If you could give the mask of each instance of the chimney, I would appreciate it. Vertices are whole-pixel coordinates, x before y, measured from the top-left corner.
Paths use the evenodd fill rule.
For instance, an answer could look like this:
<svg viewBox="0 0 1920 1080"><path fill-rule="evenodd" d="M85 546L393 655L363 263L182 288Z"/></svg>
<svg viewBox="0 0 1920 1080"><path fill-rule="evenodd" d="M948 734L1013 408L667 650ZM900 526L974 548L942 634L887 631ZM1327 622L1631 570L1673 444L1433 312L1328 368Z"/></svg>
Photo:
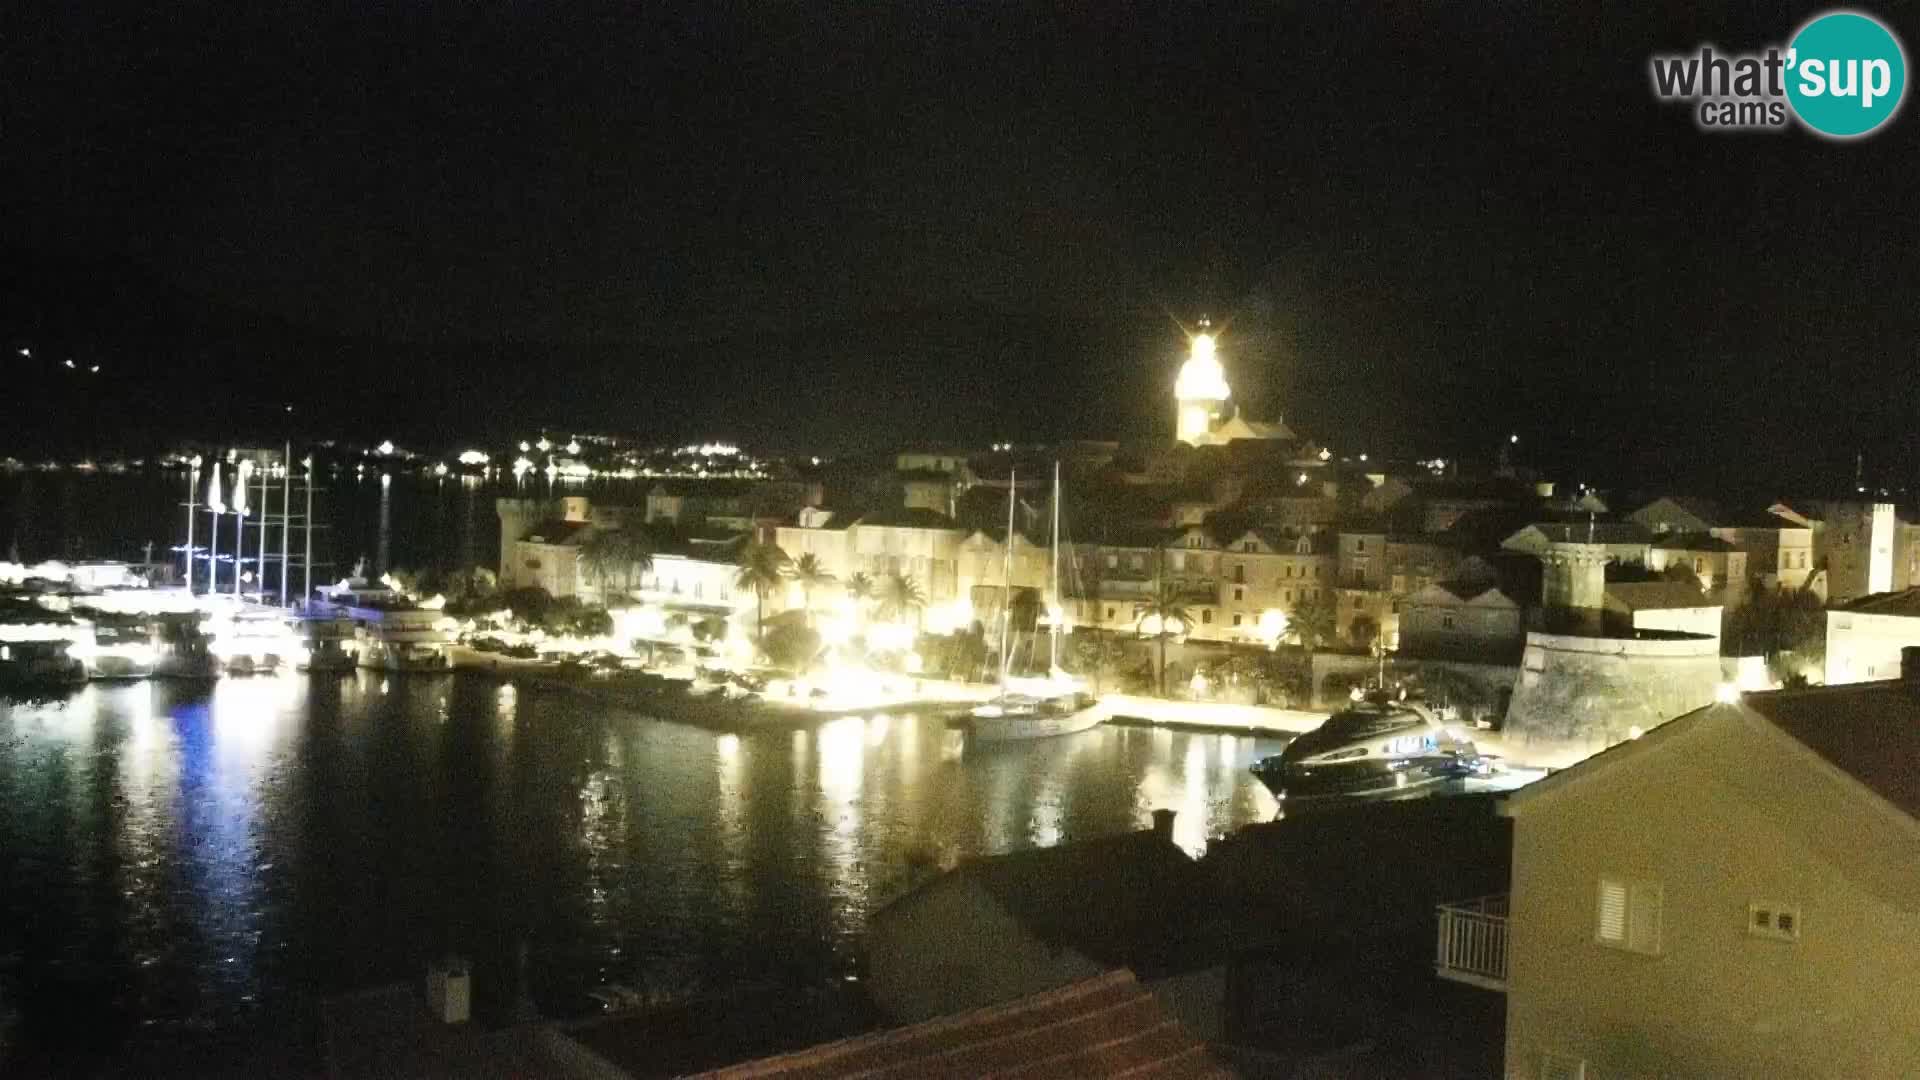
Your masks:
<svg viewBox="0 0 1920 1080"><path fill-rule="evenodd" d="M1160 839L1169 843L1173 843L1173 828L1176 815L1175 811L1168 809L1157 809L1152 812L1153 832Z"/></svg>
<svg viewBox="0 0 1920 1080"><path fill-rule="evenodd" d="M461 957L450 955L442 962L429 967L427 978L427 994L430 1010L435 1018L446 1024L466 1023L471 1017L471 994L472 980L471 969L467 961Z"/></svg>
<svg viewBox="0 0 1920 1080"><path fill-rule="evenodd" d="M1920 686L1920 646L1906 646L1901 649L1900 681L1911 686Z"/></svg>

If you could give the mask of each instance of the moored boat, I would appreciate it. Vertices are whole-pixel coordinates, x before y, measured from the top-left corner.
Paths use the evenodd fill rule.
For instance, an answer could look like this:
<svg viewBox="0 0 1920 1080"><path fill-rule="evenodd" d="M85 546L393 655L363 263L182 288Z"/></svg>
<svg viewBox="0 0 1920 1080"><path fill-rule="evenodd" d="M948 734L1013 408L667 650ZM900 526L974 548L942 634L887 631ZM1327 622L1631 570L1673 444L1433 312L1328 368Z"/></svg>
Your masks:
<svg viewBox="0 0 1920 1080"><path fill-rule="evenodd" d="M1056 696L1036 697L1014 694L1006 695L972 710L967 723L969 734L980 741L1007 741L1073 734L1095 728L1107 718L1105 711L1091 695L1080 691L1070 691Z"/></svg>
<svg viewBox="0 0 1920 1080"><path fill-rule="evenodd" d="M201 615L196 612L163 613L153 617L152 630L155 653L151 674L156 677L186 679L217 679L222 673L224 664L212 651L212 641L203 628Z"/></svg>
<svg viewBox="0 0 1920 1080"><path fill-rule="evenodd" d="M1059 595L1060 486L1059 465L1055 463L1051 548L1050 669L1048 678L1030 689L1010 687L1009 668L1013 590L1012 555L1015 533L1016 477L1010 475L1005 577L1007 598L1002 607L1000 690L994 699L971 710L968 715L952 724L963 729L969 738L984 742L1013 741L1060 736L1086 731L1107 720L1107 713L1100 703L1059 666L1059 634L1061 622Z"/></svg>
<svg viewBox="0 0 1920 1080"><path fill-rule="evenodd" d="M88 681L84 662L68 654L69 642L62 639L10 640L0 645L0 688L35 690L77 686Z"/></svg>
<svg viewBox="0 0 1920 1080"><path fill-rule="evenodd" d="M326 616L309 616L301 620L299 629L304 645L304 655L298 663L299 669L307 672L340 673L353 671L359 664L358 643L355 626L350 618Z"/></svg>
<svg viewBox="0 0 1920 1080"><path fill-rule="evenodd" d="M304 614L308 629L322 647L310 648L307 669L331 670L340 659L324 647L341 621L354 627L354 638L350 648L344 641L335 647L343 653L351 650L361 667L394 672L438 673L451 671L451 636L444 627L446 620L442 610L421 607L389 583L368 583L357 566L355 575L320 592L320 597L308 603Z"/></svg>
<svg viewBox="0 0 1920 1080"><path fill-rule="evenodd" d="M1388 794L1431 783L1474 775L1484 764L1472 741L1439 720L1426 706L1376 691L1331 716L1317 728L1292 740L1281 754L1263 759L1251 767L1254 774L1276 797L1287 800L1328 796Z"/></svg>

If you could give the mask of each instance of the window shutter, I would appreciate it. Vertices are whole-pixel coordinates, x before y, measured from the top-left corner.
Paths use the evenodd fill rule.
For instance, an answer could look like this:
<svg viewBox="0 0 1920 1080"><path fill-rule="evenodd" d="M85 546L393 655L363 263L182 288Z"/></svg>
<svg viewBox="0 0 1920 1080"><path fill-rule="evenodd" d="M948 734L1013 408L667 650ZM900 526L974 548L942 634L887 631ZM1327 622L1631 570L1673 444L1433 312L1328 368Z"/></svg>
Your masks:
<svg viewBox="0 0 1920 1080"><path fill-rule="evenodd" d="M1652 954L1660 952L1662 921L1662 887L1656 884L1637 883L1632 887L1629 905L1630 918L1628 947L1635 951Z"/></svg>
<svg viewBox="0 0 1920 1080"><path fill-rule="evenodd" d="M1628 886L1623 882L1612 879L1602 878L1599 883L1597 907L1597 940L1610 944L1626 944L1628 931Z"/></svg>

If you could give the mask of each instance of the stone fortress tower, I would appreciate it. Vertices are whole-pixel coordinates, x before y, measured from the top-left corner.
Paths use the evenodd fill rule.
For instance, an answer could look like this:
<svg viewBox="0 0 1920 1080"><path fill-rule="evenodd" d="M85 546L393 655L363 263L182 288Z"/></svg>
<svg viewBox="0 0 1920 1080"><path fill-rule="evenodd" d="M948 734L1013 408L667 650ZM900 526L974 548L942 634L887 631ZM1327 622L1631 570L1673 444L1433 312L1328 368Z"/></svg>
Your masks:
<svg viewBox="0 0 1920 1080"><path fill-rule="evenodd" d="M1542 556L1542 604L1550 620L1579 625L1595 633L1599 632L1605 601L1605 567L1609 558L1604 544L1572 542L1553 542Z"/></svg>
<svg viewBox="0 0 1920 1080"><path fill-rule="evenodd" d="M551 503L542 499L504 497L496 499L496 511L500 528L498 583L503 590L517 586L515 578L514 545L549 516Z"/></svg>
<svg viewBox="0 0 1920 1080"><path fill-rule="evenodd" d="M1824 523L1819 539L1824 541L1828 597L1831 602L1840 602L1872 594L1891 592L1895 588L1894 549L1898 526L1892 503L1836 502L1824 507Z"/></svg>
<svg viewBox="0 0 1920 1080"><path fill-rule="evenodd" d="M1505 726L1507 737L1518 755L1545 762L1572 761L1638 735L1674 717L1714 701L1724 679L1717 636L1608 627L1605 609L1607 550L1604 544L1554 542L1542 554L1542 605L1540 625L1529 631Z"/></svg>

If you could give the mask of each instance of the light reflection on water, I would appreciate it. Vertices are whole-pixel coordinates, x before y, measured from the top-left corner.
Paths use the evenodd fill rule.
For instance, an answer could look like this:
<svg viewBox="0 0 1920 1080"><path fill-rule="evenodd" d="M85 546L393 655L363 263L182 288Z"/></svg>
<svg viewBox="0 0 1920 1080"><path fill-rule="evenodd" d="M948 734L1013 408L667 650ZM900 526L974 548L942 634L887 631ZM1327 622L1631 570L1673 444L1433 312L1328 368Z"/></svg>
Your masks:
<svg viewBox="0 0 1920 1080"><path fill-rule="evenodd" d="M1246 768L1277 745L1242 737L1112 727L1027 745L971 747L956 757L941 720L900 714L835 719L814 730L724 736L674 724L603 715L577 701L470 679L356 675L339 678L257 678L197 688L161 683L91 686L63 704L0 706L0 995L24 1016L24 1033L46 1044L163 1041L211 1030L294 1031L310 1016L315 995L417 976L430 958L454 949L476 958L478 1008L502 1008L513 995L513 944L529 943L531 994L550 1013L578 1010L588 989L608 980L670 992L832 977L851 964L867 914L903 886L907 853L926 847L946 860L1145 827L1154 808L1177 809L1176 840L1193 850L1233 825L1272 817L1276 806Z"/></svg>

